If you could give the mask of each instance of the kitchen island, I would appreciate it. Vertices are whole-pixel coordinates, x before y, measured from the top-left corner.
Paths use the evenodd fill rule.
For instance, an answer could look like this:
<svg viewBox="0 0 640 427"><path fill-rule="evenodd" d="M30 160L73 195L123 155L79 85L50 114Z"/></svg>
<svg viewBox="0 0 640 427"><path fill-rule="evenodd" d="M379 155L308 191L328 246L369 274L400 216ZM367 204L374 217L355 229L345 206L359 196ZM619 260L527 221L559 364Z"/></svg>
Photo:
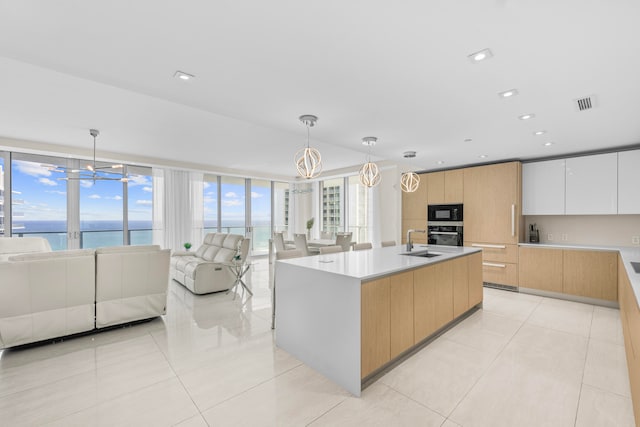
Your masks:
<svg viewBox="0 0 640 427"><path fill-rule="evenodd" d="M334 381L356 396L360 395L363 384L393 362L407 354L453 323L459 318L482 303L482 253L476 248L431 246L416 246L408 256L404 245L369 250L337 253L277 261L275 266L276 288L276 345ZM433 257L413 256L428 251Z"/></svg>

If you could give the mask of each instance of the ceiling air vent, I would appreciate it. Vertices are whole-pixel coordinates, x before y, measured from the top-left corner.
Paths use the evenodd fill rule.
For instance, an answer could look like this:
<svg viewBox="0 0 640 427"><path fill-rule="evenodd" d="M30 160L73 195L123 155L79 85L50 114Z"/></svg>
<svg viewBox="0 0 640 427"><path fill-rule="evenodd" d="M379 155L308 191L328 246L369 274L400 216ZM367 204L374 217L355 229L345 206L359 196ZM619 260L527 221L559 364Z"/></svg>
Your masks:
<svg viewBox="0 0 640 427"><path fill-rule="evenodd" d="M574 104L576 108L578 111L582 111L589 110L595 107L595 96L593 95L589 95L591 96L588 96L577 99L574 100Z"/></svg>

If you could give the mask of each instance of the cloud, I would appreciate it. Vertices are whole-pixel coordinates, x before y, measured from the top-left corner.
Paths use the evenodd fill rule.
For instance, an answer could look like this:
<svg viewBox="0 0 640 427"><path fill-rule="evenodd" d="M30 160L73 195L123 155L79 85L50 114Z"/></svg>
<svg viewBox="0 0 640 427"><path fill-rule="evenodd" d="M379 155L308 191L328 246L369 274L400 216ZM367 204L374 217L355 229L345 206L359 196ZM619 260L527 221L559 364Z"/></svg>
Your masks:
<svg viewBox="0 0 640 427"><path fill-rule="evenodd" d="M90 188L93 186L94 182L90 180L81 180L80 182L80 186L84 188Z"/></svg>
<svg viewBox="0 0 640 427"><path fill-rule="evenodd" d="M214 191L209 191L211 192L207 192L206 195L207 196L213 196L217 193Z"/></svg>
<svg viewBox="0 0 640 427"><path fill-rule="evenodd" d="M222 205L227 207L236 206L241 206L243 205L243 201L237 199L233 199L231 200L223 200Z"/></svg>
<svg viewBox="0 0 640 427"><path fill-rule="evenodd" d="M35 177L44 176L48 177L52 174L50 170L46 167L41 165L42 164L26 161L14 160L13 163L14 167L20 172L27 175Z"/></svg>
<svg viewBox="0 0 640 427"><path fill-rule="evenodd" d="M122 197L118 195L111 197L105 197L106 199L117 200L122 200Z"/></svg>
<svg viewBox="0 0 640 427"><path fill-rule="evenodd" d="M143 185L147 186L151 184L151 183L148 176L140 175L129 175L128 178L129 178L128 185L129 187Z"/></svg>
<svg viewBox="0 0 640 427"><path fill-rule="evenodd" d="M53 190L45 190L46 193L61 195L65 195L65 197L67 193L65 191Z"/></svg>
<svg viewBox="0 0 640 427"><path fill-rule="evenodd" d="M233 199L234 198L238 198L240 197L237 193L233 192L228 192L224 194L224 197Z"/></svg>
<svg viewBox="0 0 640 427"><path fill-rule="evenodd" d="M57 186L58 184L57 182L52 180L48 178L43 177L38 179L38 182L44 185L49 186Z"/></svg>
<svg viewBox="0 0 640 427"><path fill-rule="evenodd" d="M152 205L152 201L150 200L136 200L136 204L141 205Z"/></svg>
<svg viewBox="0 0 640 427"><path fill-rule="evenodd" d="M96 194L92 194L88 196L88 198L93 199L100 199L101 197L101 196Z"/></svg>
<svg viewBox="0 0 640 427"><path fill-rule="evenodd" d="M208 197L206 195L203 199L204 203L214 203L214 205L217 201L217 199L212 197Z"/></svg>
<svg viewBox="0 0 640 427"><path fill-rule="evenodd" d="M151 192L149 193L153 192L153 188L148 186L146 186L141 189L146 192Z"/></svg>
<svg viewBox="0 0 640 427"><path fill-rule="evenodd" d="M255 192L251 192L251 196L252 200L254 198L259 198L263 197L263 194L262 194Z"/></svg>
<svg viewBox="0 0 640 427"><path fill-rule="evenodd" d="M210 184L207 182L203 182L203 188L205 189L209 188L211 184Z"/></svg>

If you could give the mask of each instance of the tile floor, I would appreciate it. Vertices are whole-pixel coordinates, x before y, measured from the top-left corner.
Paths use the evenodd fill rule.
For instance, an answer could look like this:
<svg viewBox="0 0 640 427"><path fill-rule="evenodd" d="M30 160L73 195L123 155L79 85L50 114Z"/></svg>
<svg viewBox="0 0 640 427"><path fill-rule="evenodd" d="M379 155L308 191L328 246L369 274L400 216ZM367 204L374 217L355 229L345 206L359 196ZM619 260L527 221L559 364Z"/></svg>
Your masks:
<svg viewBox="0 0 640 427"><path fill-rule="evenodd" d="M617 310L485 288L485 306L364 390L362 398L356 398L275 346L270 324L269 270L266 258L254 262L249 282L256 295L249 299L233 298L231 293L196 297L177 284L171 283L167 316L150 322L59 342L0 352L0 425L115 426L119 425L154 426L308 426L492 426L634 426L619 314Z"/></svg>

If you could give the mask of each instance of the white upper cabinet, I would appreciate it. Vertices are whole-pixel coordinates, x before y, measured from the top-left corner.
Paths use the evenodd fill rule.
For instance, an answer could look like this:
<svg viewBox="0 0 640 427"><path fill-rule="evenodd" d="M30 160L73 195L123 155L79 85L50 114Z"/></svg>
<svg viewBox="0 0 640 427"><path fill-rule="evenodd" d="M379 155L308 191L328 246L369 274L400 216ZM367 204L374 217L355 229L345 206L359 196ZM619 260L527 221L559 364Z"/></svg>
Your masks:
<svg viewBox="0 0 640 427"><path fill-rule="evenodd" d="M618 152L618 214L640 214L640 150Z"/></svg>
<svg viewBox="0 0 640 427"><path fill-rule="evenodd" d="M561 215L565 214L565 159L554 160L523 164L522 169L522 173L523 215Z"/></svg>
<svg viewBox="0 0 640 427"><path fill-rule="evenodd" d="M568 215L593 214L617 214L618 204L617 196L618 192L617 183L618 179L617 170L617 153L604 154L572 158L566 159L566 189L565 212Z"/></svg>

